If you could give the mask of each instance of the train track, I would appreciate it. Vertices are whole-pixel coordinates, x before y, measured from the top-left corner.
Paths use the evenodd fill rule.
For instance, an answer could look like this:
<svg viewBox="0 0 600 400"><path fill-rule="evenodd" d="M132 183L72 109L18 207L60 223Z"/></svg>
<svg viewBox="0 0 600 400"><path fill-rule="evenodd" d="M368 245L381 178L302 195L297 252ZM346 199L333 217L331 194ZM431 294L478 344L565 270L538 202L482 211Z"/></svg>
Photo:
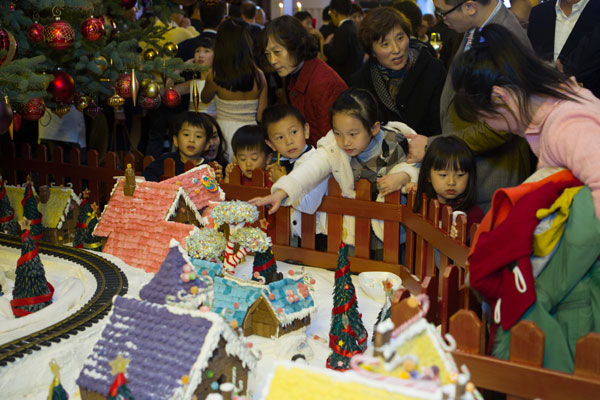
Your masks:
<svg viewBox="0 0 600 400"><path fill-rule="evenodd" d="M4 366L23 356L71 337L91 326L103 318L110 310L112 306L112 298L116 295L126 295L128 288L128 283L125 274L114 264L91 252L69 247L43 242L39 242L39 250L40 254L55 256L79 264L93 275L97 283L96 291L91 299L82 307L73 314L57 323L34 333L4 344L0 345L0 366ZM0 245L16 248L21 248L20 238L10 235L0 234Z"/></svg>

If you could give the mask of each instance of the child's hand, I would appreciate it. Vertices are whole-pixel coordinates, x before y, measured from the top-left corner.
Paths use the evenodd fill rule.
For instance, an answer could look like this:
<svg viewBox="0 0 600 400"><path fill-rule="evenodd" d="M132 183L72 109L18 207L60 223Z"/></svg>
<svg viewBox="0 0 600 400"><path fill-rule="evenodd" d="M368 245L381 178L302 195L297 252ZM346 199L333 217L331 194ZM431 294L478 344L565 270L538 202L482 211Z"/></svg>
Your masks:
<svg viewBox="0 0 600 400"><path fill-rule="evenodd" d="M405 172L401 172L397 173L389 174L378 179L377 181L379 192L382 196L392 193L399 190L406 184L410 182L410 176Z"/></svg>
<svg viewBox="0 0 600 400"><path fill-rule="evenodd" d="M413 190L417 191L417 183L415 182L410 182L406 184L404 188L406 192L406 193L410 193Z"/></svg>
<svg viewBox="0 0 600 400"><path fill-rule="evenodd" d="M282 177L287 175L287 173L286 169L282 165L275 163L274 163L267 166L266 169L272 182L274 183Z"/></svg>
<svg viewBox="0 0 600 400"><path fill-rule="evenodd" d="M222 181L223 177L223 169L221 165L217 162L215 161L213 161L208 163L213 169L215 174L215 178L217 181L218 182Z"/></svg>
<svg viewBox="0 0 600 400"><path fill-rule="evenodd" d="M225 183L229 183L229 177L234 167L238 164L234 163L231 163L227 165L225 171L225 177L224 181Z"/></svg>
<svg viewBox="0 0 600 400"><path fill-rule="evenodd" d="M272 214L276 212L279 208L283 200L287 197L287 193L282 190L277 190L276 192L268 196L264 197L260 197L251 199L249 203L258 207L263 206L270 206L270 210L269 210L268 214Z"/></svg>
<svg viewBox="0 0 600 400"><path fill-rule="evenodd" d="M454 239L456 239L458 235L458 231L457 229L456 222L453 222L450 229L450 237Z"/></svg>

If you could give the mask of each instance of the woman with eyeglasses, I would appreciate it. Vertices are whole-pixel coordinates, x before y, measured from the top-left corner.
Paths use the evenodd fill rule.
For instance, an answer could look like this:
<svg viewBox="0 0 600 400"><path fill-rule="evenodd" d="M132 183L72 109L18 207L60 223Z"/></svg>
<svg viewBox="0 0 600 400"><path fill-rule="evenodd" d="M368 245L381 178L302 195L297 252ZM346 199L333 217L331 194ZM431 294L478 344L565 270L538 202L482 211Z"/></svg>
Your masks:
<svg viewBox="0 0 600 400"><path fill-rule="evenodd" d="M466 121L482 121L495 130L507 131L526 139L531 149L539 158L538 168L549 167L563 167L571 170L574 175L591 189L596 216L600 218L600 132L600 100L588 90L579 86L574 78L568 78L550 65L538 59L531 49L521 44L510 31L500 25L490 24L482 29L479 36L474 39L471 49L456 58L451 69L451 81L455 91L454 106L459 117Z"/></svg>
<svg viewBox="0 0 600 400"><path fill-rule="evenodd" d="M446 76L446 72L441 62L430 55L424 47L416 41L410 45L411 24L403 14L391 7L382 7L369 10L358 29L358 36L364 51L369 55L369 59L353 77L353 86L367 90L373 94L378 102L382 121L399 121L404 122L420 134L426 136L441 134L440 116L440 98Z"/></svg>

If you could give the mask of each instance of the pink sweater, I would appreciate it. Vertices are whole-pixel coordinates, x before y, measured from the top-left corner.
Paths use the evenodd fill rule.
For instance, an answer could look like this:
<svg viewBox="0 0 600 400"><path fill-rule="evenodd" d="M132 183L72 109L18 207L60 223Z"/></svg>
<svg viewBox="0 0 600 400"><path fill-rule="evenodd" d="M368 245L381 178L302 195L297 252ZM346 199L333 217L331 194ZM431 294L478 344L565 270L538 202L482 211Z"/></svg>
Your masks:
<svg viewBox="0 0 600 400"><path fill-rule="evenodd" d="M525 131L525 137L532 149L539 159L538 168L549 167L566 167L581 181L591 189L596 215L600 219L600 99L596 98L590 91L576 86L576 92L580 97L576 101L566 100L548 99L536 112L531 123Z"/></svg>

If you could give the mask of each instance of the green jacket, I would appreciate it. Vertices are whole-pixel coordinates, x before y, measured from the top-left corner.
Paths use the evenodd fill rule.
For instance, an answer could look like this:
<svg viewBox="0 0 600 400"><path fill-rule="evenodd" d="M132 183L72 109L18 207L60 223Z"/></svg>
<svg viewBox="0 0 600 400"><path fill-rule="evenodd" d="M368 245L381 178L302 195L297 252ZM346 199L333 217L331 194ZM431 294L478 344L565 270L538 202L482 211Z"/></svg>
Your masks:
<svg viewBox="0 0 600 400"><path fill-rule="evenodd" d="M598 257L600 253L600 222L595 215L590 189L584 186L574 198L564 234L553 257L535 281L537 300L521 318L534 322L545 332L545 344L544 367L572 373L574 368L575 348L577 340L591 332L600 332L600 261ZM510 344L510 331L504 331L499 327L494 339L493 356L508 360Z"/></svg>

